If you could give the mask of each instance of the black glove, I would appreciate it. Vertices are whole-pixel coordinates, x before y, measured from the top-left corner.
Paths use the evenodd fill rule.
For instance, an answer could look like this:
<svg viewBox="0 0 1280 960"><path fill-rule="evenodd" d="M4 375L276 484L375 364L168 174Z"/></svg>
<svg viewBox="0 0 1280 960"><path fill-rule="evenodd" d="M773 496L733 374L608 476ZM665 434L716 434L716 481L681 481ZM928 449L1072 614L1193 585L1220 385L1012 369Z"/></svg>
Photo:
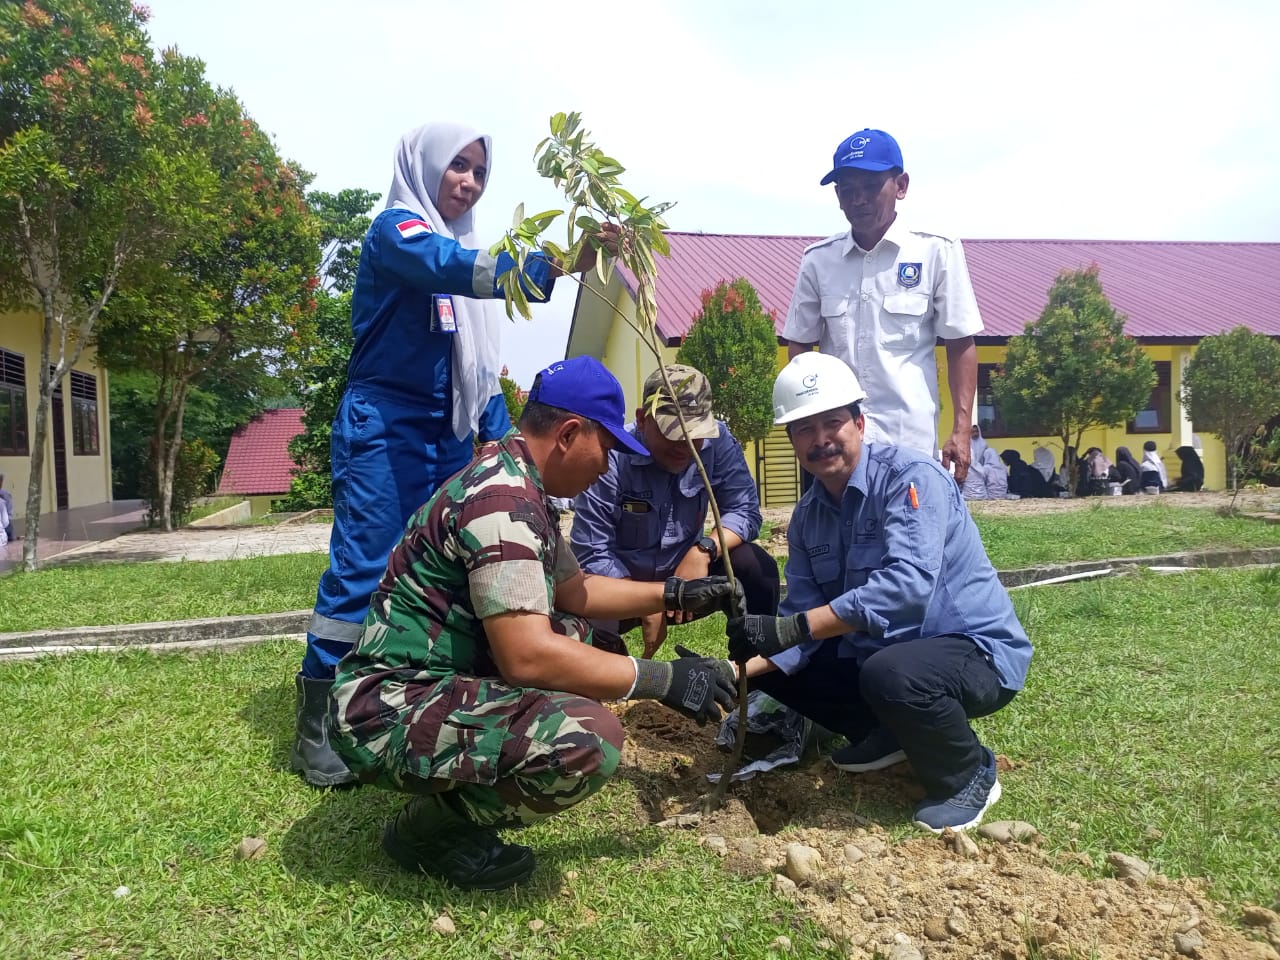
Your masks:
<svg viewBox="0 0 1280 960"><path fill-rule="evenodd" d="M666 580L664 590L664 606L667 611L683 611L695 619L717 612L731 613L740 607L745 608L745 601L740 581L735 581L732 587L726 576L710 576L696 579L686 579L671 577Z"/></svg>
<svg viewBox="0 0 1280 960"><path fill-rule="evenodd" d="M747 615L729 620L726 627L730 657L735 662L744 663L756 655L771 657L786 649L813 639L805 612L790 616L778 617L763 615Z"/></svg>
<svg viewBox="0 0 1280 960"><path fill-rule="evenodd" d="M734 707L732 669L727 662L707 657L684 656L674 661L659 661L636 659L637 679L631 697L637 699L654 699L703 725L709 720L719 720L721 707L727 711Z"/></svg>

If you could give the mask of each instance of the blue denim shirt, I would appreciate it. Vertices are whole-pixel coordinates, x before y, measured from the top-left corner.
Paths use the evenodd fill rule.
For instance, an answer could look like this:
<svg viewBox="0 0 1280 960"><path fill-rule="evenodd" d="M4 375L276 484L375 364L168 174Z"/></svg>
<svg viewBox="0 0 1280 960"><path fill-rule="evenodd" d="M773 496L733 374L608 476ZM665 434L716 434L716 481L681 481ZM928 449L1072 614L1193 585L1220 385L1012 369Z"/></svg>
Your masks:
<svg viewBox="0 0 1280 960"><path fill-rule="evenodd" d="M709 498L694 462L679 474L670 473L648 457L617 449L611 451L608 471L575 500L571 544L583 572L652 582L671 575L685 554L703 534ZM700 453L720 509L722 524L748 542L757 538L762 523L757 490L748 470L742 448L723 422L719 422L719 436L704 443ZM635 435L634 423L627 429Z"/></svg>
<svg viewBox="0 0 1280 960"><path fill-rule="evenodd" d="M854 657L861 663L878 650L893 643L950 634L967 635L988 655L1006 690L1022 689L1033 650L989 559L955 482L936 462L924 454L892 445L866 444L839 503L834 502L821 483L815 482L796 506L788 531L789 555L784 574L788 590L779 614L788 615L829 605L841 620L856 627L855 632L790 649L770 659L789 675L804 667L818 642L839 642L841 656ZM910 485L914 484L917 507L912 504Z"/></svg>

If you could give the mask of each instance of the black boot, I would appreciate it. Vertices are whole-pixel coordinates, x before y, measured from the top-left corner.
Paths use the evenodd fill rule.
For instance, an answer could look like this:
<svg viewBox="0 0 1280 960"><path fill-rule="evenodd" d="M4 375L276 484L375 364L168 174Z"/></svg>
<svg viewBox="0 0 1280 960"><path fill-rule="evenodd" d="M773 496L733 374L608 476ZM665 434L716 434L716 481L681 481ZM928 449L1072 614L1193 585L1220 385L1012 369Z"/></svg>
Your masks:
<svg viewBox="0 0 1280 960"><path fill-rule="evenodd" d="M529 847L503 843L495 830L478 826L456 811L442 793L413 797L388 825L384 833L383 847L390 857L407 870L439 877L463 889L488 891L505 889L526 879L534 872L536 861Z"/></svg>
<svg viewBox="0 0 1280 960"><path fill-rule="evenodd" d="M356 783L356 778L329 744L328 727L329 697L332 681L328 679L307 678L300 673L296 677L297 700L296 715L296 740L291 756L290 765L293 770L299 772L308 784L321 788L335 787Z"/></svg>

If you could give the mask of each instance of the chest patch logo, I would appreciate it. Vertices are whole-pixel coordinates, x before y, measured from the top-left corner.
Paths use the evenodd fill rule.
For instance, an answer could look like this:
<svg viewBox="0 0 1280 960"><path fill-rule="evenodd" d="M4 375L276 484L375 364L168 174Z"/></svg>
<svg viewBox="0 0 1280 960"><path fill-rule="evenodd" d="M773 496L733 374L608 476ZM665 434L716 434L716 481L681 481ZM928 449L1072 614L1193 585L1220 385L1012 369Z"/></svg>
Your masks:
<svg viewBox="0 0 1280 960"><path fill-rule="evenodd" d="M898 262L897 278L899 285L905 288L913 288L919 285L922 275L922 262Z"/></svg>
<svg viewBox="0 0 1280 960"><path fill-rule="evenodd" d="M807 553L810 558L824 555L830 552L830 544L821 544L808 548Z"/></svg>

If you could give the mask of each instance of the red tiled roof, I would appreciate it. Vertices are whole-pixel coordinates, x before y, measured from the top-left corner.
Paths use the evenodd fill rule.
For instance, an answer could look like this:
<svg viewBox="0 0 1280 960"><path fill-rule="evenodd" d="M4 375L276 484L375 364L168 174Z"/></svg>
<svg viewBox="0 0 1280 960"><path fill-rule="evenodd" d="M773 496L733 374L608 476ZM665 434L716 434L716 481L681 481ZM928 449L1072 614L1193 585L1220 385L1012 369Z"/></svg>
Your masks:
<svg viewBox="0 0 1280 960"><path fill-rule="evenodd" d="M265 411L233 433L218 493L249 495L286 493L290 490L292 474L296 467L288 452L289 441L303 431L302 416L304 411L298 407Z"/></svg>
<svg viewBox="0 0 1280 960"><path fill-rule="evenodd" d="M963 240L964 247L987 338L1019 335L1027 322L1037 319L1046 302L1048 289L1059 272L1099 264L1102 286L1116 309L1127 316L1126 333L1149 339L1196 338L1223 332L1239 324L1272 336L1280 336L1280 243L1228 243L1041 240ZM659 258L659 332L668 343L676 343L686 334L701 306L700 293L722 281L744 276L754 285L766 310L773 310L780 335L803 250L819 237L703 234L668 232L671 258ZM634 279L623 270L623 281L634 292Z"/></svg>

